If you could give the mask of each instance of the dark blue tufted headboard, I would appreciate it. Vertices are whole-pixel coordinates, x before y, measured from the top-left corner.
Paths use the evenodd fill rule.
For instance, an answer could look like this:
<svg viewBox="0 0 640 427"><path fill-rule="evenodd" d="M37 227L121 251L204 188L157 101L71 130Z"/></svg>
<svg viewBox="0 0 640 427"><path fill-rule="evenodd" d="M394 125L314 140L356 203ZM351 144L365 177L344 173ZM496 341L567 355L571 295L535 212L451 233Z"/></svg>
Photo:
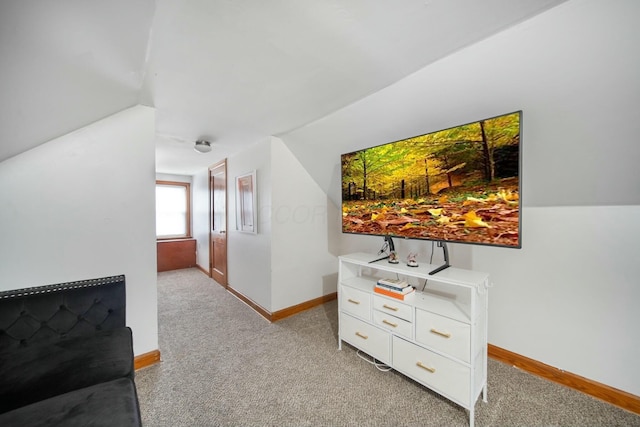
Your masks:
<svg viewBox="0 0 640 427"><path fill-rule="evenodd" d="M94 334L96 330L106 330L126 326L126 308L125 275L108 277L0 292L0 352L35 343L52 342L65 338Z"/></svg>

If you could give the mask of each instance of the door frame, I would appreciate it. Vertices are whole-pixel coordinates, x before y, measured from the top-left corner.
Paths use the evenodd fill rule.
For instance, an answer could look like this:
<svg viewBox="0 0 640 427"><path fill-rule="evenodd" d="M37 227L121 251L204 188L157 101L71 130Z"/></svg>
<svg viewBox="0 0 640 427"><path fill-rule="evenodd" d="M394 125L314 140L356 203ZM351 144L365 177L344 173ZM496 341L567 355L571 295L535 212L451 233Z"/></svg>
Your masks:
<svg viewBox="0 0 640 427"><path fill-rule="evenodd" d="M209 224L208 232L209 248L209 264L208 275L213 278L214 255L212 250L213 242L212 233L211 233L213 225L213 198L212 200L213 182L211 171L221 166L224 166L225 184L224 196L225 204L224 214L225 230L225 266L224 283L220 284L227 289L228 285L228 262L227 258L228 252L227 248L228 242L228 187L227 164L227 159L225 158L208 167L209 206L208 210Z"/></svg>

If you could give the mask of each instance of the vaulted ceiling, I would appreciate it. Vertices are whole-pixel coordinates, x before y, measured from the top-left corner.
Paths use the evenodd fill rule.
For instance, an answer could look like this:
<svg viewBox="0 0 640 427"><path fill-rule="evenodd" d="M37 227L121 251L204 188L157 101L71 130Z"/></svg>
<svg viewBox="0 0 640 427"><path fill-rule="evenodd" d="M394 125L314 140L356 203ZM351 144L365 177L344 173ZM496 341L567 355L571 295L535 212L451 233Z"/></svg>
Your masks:
<svg viewBox="0 0 640 427"><path fill-rule="evenodd" d="M546 10L566 0L274 0L61 0L54 2L31 0L3 0L0 4L0 161L134 105L141 104L156 107L156 158L157 172L191 174L271 135L283 135L376 92L446 56ZM195 139L212 140L214 151L203 155L192 150Z"/></svg>

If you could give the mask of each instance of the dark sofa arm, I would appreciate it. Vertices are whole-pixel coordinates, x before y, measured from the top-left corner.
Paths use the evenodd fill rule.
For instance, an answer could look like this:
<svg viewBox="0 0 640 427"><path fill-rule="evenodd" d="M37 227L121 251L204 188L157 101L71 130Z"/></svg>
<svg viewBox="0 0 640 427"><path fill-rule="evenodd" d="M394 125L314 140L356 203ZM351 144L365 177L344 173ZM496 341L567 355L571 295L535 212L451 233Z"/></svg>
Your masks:
<svg viewBox="0 0 640 427"><path fill-rule="evenodd" d="M19 407L70 391L119 378L126 377L133 378L134 372L131 328L126 327L96 332L95 335L65 339L52 344L40 344L23 347L0 353L0 414Z"/></svg>

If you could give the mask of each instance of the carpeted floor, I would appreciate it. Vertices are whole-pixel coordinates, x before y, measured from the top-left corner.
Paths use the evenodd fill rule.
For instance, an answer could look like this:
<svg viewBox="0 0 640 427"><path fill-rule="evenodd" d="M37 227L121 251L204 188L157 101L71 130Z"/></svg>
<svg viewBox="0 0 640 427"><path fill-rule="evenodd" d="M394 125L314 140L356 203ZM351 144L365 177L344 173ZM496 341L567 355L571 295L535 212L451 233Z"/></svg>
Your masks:
<svg viewBox="0 0 640 427"><path fill-rule="evenodd" d="M136 379L144 426L468 426L467 411L394 371L384 372L360 358L354 348L344 343L342 351L337 350L337 302L333 301L276 323L270 323L197 269L186 269L158 274L159 340L162 362L137 372ZM639 416L493 360L489 360L488 383L488 403L476 402L476 426L640 426Z"/></svg>

